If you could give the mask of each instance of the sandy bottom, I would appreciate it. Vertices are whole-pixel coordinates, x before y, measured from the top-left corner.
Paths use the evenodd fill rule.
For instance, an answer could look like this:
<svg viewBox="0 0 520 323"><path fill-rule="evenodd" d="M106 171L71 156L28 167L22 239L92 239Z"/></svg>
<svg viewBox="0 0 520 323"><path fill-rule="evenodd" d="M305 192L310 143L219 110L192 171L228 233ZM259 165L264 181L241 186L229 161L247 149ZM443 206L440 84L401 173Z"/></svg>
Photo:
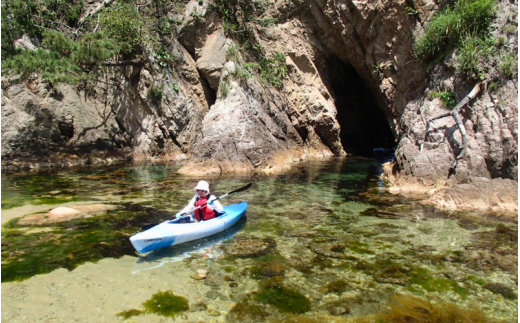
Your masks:
<svg viewBox="0 0 520 323"><path fill-rule="evenodd" d="M144 310L141 304L160 291L172 290L173 294L183 296L188 299L190 306L204 299L209 307L217 308L221 316L208 316L205 311L189 312L174 319L152 314L144 314L130 318L127 322L207 322L224 321L224 316L235 303L230 301L212 300L207 299L202 295L212 289L201 282L188 277L197 270L189 269L183 261L159 261L143 262L142 258L127 256L119 259L108 258L95 263L87 263L71 271L60 269L48 274L35 276L22 282L2 283L2 294L1 301L2 307L1 322L122 322L117 313L133 309Z"/></svg>

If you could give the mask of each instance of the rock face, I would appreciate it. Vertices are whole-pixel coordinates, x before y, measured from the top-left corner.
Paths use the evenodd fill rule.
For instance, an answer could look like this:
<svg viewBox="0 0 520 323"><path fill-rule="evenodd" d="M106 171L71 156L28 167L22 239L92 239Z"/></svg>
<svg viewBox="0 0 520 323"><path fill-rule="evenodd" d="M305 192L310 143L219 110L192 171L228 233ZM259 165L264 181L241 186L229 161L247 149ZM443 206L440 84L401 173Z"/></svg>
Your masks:
<svg viewBox="0 0 520 323"><path fill-rule="evenodd" d="M438 98L432 101L426 99L416 103L411 103L403 117L402 137L396 151L397 164L403 174L421 178L431 181L449 178L452 170L454 179L458 182L465 182L472 176L478 176L486 178L508 178L517 180L518 172L517 156L518 152L518 116L517 101L514 82L510 81L496 93L487 93L482 96L468 108L463 111L464 123L468 138L467 150L454 171L451 169L456 157L462 149L462 136L453 117L448 117L435 120L431 127L425 142L421 142L426 130L425 121L443 112L442 104Z"/></svg>
<svg viewBox="0 0 520 323"><path fill-rule="evenodd" d="M426 120L444 112L440 100L425 97L429 91L453 91L461 100L471 89L476 81L457 79L447 62L428 69L411 56L414 37L438 8L435 3L427 1L415 4L416 16L408 15L409 2L403 0L358 2L346 0L331 2L318 0L276 1L267 5L263 18L273 19L277 23L265 24L251 22L252 44L263 51L266 57L284 53L287 73L280 88L269 84L257 73L246 78L239 76L240 63L229 55L230 48L240 46L210 2L191 0L178 20L182 22L176 33L171 35L166 48L173 58L163 62L149 51L142 66L113 67L99 87L87 91L63 84L49 88L37 78L23 82L6 76L2 81L2 161L4 167L14 159L25 156L43 158L42 152L67 152L90 157L97 151L107 151L137 161L160 157L169 160L187 160L180 173L199 174L218 172L271 172L285 169L293 162L312 156L341 156L348 152L360 152L363 147L367 155L375 148L396 140L396 163L393 169L398 174L420 178L427 184L442 180L463 183L473 177L517 179L518 127L517 80L510 81L493 92L484 90L461 111L468 138L467 151L453 170L452 165L461 149L461 133L452 117L435 120L424 140ZM516 6L500 2L501 22L516 20ZM517 48L517 36L507 35L506 45ZM30 41L21 38L19 45L29 49L38 47Z"/></svg>

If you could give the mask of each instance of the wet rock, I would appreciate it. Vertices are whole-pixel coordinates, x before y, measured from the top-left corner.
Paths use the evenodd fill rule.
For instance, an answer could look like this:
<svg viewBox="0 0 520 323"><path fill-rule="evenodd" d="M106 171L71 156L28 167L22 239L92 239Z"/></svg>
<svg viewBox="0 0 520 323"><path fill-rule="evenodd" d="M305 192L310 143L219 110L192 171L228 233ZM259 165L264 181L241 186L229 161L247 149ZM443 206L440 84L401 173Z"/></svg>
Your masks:
<svg viewBox="0 0 520 323"><path fill-rule="evenodd" d="M276 242L274 240L267 238L263 239L255 238L243 238L241 239L234 239L232 244L224 247L224 251L227 255L232 256L243 258L254 257L264 255L270 252L276 246Z"/></svg>

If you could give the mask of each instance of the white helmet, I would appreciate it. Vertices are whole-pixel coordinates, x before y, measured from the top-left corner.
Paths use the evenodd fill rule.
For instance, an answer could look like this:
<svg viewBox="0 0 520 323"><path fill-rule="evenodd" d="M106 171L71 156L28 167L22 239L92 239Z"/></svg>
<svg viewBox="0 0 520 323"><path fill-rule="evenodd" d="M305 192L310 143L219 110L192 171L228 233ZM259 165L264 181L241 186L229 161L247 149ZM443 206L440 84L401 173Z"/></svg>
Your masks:
<svg viewBox="0 0 520 323"><path fill-rule="evenodd" d="M206 195L210 193L209 188L209 183L205 181L201 180L203 181L199 181L197 185L194 189L195 194L198 195L197 190L204 190L208 193Z"/></svg>

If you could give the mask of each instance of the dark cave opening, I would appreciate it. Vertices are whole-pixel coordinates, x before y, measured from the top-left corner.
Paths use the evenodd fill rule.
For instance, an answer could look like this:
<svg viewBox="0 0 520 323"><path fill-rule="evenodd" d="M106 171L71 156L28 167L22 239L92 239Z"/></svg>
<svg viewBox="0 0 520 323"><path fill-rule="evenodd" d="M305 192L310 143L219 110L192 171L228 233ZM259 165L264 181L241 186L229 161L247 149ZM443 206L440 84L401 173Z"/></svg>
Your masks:
<svg viewBox="0 0 520 323"><path fill-rule="evenodd" d="M364 81L352 65L346 64L337 57L329 57L326 61L326 73L320 73L323 75L327 75L326 84L334 98L337 109L337 120L340 124L341 130L340 134L342 146L347 153L359 156L373 157L373 148L395 148L394 138L392 132L383 112L379 108L376 102L374 95L366 85Z"/></svg>

